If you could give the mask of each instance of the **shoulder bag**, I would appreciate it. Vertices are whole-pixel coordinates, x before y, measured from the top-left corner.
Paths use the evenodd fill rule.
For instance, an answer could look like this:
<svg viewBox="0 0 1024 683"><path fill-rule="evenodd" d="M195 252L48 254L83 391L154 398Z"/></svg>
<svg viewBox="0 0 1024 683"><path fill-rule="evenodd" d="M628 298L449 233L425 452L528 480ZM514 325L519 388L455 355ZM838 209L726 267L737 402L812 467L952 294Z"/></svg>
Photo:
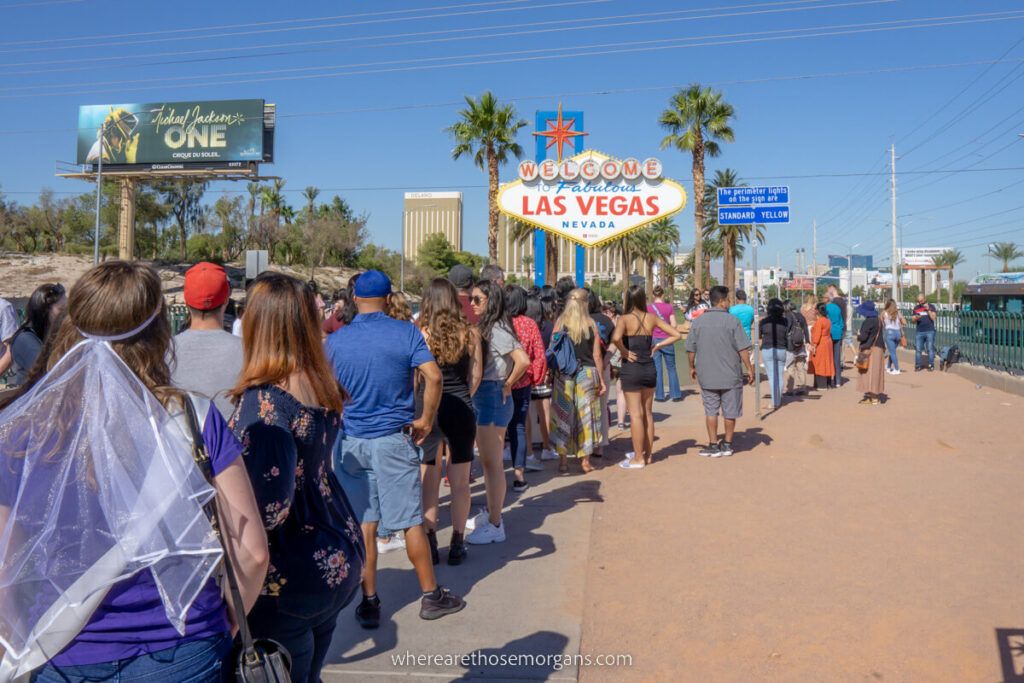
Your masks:
<svg viewBox="0 0 1024 683"><path fill-rule="evenodd" d="M879 319L875 337L867 350L860 350L857 355L855 361L855 367L862 373L867 372L870 366L870 360L871 350L877 342L882 330L885 327Z"/></svg>
<svg viewBox="0 0 1024 683"><path fill-rule="evenodd" d="M234 660L234 680L240 683L290 683L291 656L283 645L271 639L254 639L248 626L245 609L238 586L229 544L225 543L219 519L219 500L215 495L206 508L213 527L220 539L224 552L223 559L224 571L230 590L233 609L239 628L241 646ZM192 397L187 395L184 401L185 414L192 443L193 459L212 486L212 467L205 447Z"/></svg>

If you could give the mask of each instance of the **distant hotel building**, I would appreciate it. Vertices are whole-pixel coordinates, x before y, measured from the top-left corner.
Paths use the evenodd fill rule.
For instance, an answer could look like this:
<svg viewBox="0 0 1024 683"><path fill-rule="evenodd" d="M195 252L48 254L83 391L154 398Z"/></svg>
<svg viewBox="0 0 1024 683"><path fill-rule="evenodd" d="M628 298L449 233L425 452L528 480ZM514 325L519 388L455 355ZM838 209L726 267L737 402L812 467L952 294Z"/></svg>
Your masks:
<svg viewBox="0 0 1024 683"><path fill-rule="evenodd" d="M461 192L409 192L404 194L404 254L409 261L417 262L420 245L431 235L439 233L444 235L456 251L462 251L463 221L462 213L463 205Z"/></svg>
<svg viewBox="0 0 1024 683"><path fill-rule="evenodd" d="M498 263L506 272L519 278L532 280L534 276L534 236L532 232L523 240L516 242L510 235L506 216L502 213L499 217L498 248ZM585 275L586 281L597 280L618 280L621 276L621 265L616 253L599 248L587 247L585 251L586 264ZM556 278L564 276L575 276L575 244L567 239L559 237L558 242L559 261Z"/></svg>

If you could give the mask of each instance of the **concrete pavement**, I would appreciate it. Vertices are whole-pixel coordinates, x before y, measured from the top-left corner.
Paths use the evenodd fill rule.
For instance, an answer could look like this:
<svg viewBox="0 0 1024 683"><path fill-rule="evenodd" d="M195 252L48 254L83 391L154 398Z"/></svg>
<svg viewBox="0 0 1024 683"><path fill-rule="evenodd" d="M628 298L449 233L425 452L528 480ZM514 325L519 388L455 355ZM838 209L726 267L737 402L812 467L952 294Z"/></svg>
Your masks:
<svg viewBox="0 0 1024 683"><path fill-rule="evenodd" d="M383 556L380 582L386 622L377 633L360 631L349 609L341 616L324 681L373 680L796 681L1008 681L1007 670L1024 671L1024 650L1013 650L1017 638L1024 644L1024 558L1019 521L1024 517L1024 399L936 372L887 377L889 401L883 406L859 406L853 385L793 402L762 420L742 419L733 458L708 461L695 454L705 437L699 397L690 393L682 403L657 404L656 463L643 471L623 471L613 465L628 447L626 435L617 438L597 473L558 476L552 462L524 496L510 496L507 543L473 549L464 566L438 568L441 581L467 597L467 609L434 623L418 620L418 588L403 552ZM517 654L586 656L592 665L553 668L550 661L511 666L479 657ZM392 657L474 654L478 660L412 666ZM597 657L627 655L631 663L596 667ZM753 391L747 390L746 412L753 416ZM482 479L478 479L473 497L482 502ZM449 532L441 531L442 557Z"/></svg>

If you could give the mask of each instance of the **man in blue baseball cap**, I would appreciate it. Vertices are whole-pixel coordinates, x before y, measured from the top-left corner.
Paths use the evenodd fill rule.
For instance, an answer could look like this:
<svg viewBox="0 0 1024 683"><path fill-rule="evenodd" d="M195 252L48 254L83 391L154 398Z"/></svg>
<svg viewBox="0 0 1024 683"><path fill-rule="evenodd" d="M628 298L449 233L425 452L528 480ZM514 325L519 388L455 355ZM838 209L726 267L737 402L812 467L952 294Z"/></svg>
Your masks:
<svg viewBox="0 0 1024 683"><path fill-rule="evenodd" d="M367 554L362 585L364 596L355 616L364 629L378 628L380 621L380 601L376 593L377 529L404 530L408 556L414 567L423 592L420 617L432 620L461 610L466 602L436 583L428 539L422 525L422 493L418 444L430 433L441 396L442 374L418 328L411 323L390 318L384 313L393 289L389 277L376 269L361 274L354 285L354 299L358 313L350 323L328 337L325 348L337 379L349 397L344 406L343 435L335 447L334 469L362 525ZM421 417L415 419L414 376L418 369L424 382L424 404Z"/></svg>

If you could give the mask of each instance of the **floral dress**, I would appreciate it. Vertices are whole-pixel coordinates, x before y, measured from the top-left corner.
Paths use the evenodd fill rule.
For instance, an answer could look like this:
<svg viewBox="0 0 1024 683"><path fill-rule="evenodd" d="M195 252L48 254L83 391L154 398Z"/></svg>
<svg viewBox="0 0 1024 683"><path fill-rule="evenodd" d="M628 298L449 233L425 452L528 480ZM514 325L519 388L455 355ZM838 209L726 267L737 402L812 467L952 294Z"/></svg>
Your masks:
<svg viewBox="0 0 1024 683"><path fill-rule="evenodd" d="M339 433L340 417L336 412L304 405L283 389L270 385L247 389L239 402L229 424L242 445L243 457L267 534L270 554L270 564L261 594L270 597L295 594L307 595L339 591L347 592L352 597L359 585L365 558L365 549L359 525L344 493L331 468L331 453Z"/></svg>

